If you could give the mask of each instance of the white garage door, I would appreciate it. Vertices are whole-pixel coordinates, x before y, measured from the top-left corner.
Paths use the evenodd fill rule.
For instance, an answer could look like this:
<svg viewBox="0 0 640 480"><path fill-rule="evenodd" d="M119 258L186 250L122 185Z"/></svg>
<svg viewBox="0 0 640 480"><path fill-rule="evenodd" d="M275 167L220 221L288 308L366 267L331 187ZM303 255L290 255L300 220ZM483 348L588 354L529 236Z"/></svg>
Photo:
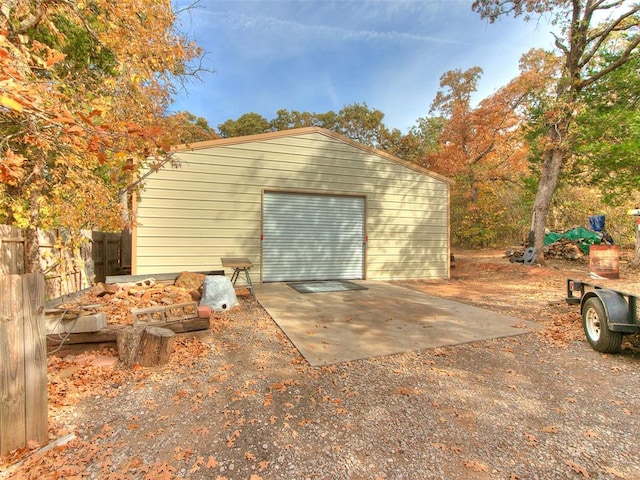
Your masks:
<svg viewBox="0 0 640 480"><path fill-rule="evenodd" d="M281 281L348 279L364 279L364 268L365 202L363 197L353 197L266 192L264 196L263 215L263 251L262 280L266 282Z"/></svg>

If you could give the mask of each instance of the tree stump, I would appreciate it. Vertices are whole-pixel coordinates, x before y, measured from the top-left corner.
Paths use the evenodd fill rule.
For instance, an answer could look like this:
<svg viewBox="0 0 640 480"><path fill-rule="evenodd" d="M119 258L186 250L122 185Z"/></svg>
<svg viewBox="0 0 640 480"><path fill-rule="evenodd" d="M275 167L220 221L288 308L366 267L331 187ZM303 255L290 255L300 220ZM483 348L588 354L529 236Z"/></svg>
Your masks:
<svg viewBox="0 0 640 480"><path fill-rule="evenodd" d="M142 324L127 327L122 329L117 332L117 344L120 363L126 367L130 368L137 364L144 367L159 366L168 363L173 347L175 333L171 330Z"/></svg>
<svg viewBox="0 0 640 480"><path fill-rule="evenodd" d="M128 368L132 367L137 363L138 359L140 342L146 325L137 325L133 326L128 326L117 331L116 336L116 341L118 352L119 360L122 365Z"/></svg>
<svg viewBox="0 0 640 480"><path fill-rule="evenodd" d="M150 326L145 328L140 343L139 354L139 364L144 367L164 365L168 363L173 349L175 333L171 330L164 328Z"/></svg>

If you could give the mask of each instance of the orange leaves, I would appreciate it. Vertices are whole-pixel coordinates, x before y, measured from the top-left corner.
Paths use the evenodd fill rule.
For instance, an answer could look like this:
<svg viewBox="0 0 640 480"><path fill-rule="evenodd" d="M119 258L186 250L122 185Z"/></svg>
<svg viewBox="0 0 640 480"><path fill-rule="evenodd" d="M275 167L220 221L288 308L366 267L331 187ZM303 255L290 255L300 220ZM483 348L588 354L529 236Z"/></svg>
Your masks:
<svg viewBox="0 0 640 480"><path fill-rule="evenodd" d="M587 470L583 467L576 463L572 461L566 461L566 465L568 466L575 472L582 475L585 478L591 478L591 477Z"/></svg>
<svg viewBox="0 0 640 480"><path fill-rule="evenodd" d="M525 438L529 447L537 447L538 445L538 441L534 434L529 433L525 433Z"/></svg>
<svg viewBox="0 0 640 480"><path fill-rule="evenodd" d="M495 224L511 224L503 212L512 210L517 197L521 192L522 176L527 173L527 144L524 140L521 125L523 121L516 106L524 92L511 89L500 90L484 100L476 107L471 106L470 97L476 90L477 83L482 71L476 66L464 72L457 70L445 73L441 78L441 88L433 102L432 109L442 112L446 119L440 135L438 151L427 156L424 160L432 170L456 180L452 193L452 233L457 242L470 246L474 246L497 242L492 236L505 235L499 231Z"/></svg>
<svg viewBox="0 0 640 480"><path fill-rule="evenodd" d="M11 149L7 149L4 156L0 157L0 182L11 185L16 185L19 180L24 176L25 172L23 166L25 160L22 155L14 153Z"/></svg>
<svg viewBox="0 0 640 480"><path fill-rule="evenodd" d="M251 461L255 461L256 459L256 455L251 452L245 452L244 456L246 460Z"/></svg>
<svg viewBox="0 0 640 480"><path fill-rule="evenodd" d="M450 446L440 442L431 442L430 445L433 449L434 448L444 451L451 451L458 454L462 453L462 449L459 447L454 445Z"/></svg>
<svg viewBox="0 0 640 480"><path fill-rule="evenodd" d="M175 447L174 452L175 452L173 458L174 461L179 461L191 458L193 455L193 451L189 449L182 449L182 448L178 446L179 447Z"/></svg>
<svg viewBox="0 0 640 480"><path fill-rule="evenodd" d="M400 387L396 390L397 395L398 394L404 396L416 395L420 395L422 392L414 388Z"/></svg>
<svg viewBox="0 0 640 480"><path fill-rule="evenodd" d="M294 379L286 379L282 381L274 383L270 387L272 391L275 390L275 391L284 392L287 390L287 387L299 385L300 382Z"/></svg>
<svg viewBox="0 0 640 480"><path fill-rule="evenodd" d="M489 471L489 467L487 465L480 462L474 461L466 461L465 464L465 468L475 472L487 472Z"/></svg>
<svg viewBox="0 0 640 480"><path fill-rule="evenodd" d="M241 433L241 430L237 429L233 431L231 435L227 437L226 443L227 447L232 448L235 444L236 440L240 437Z"/></svg>
<svg viewBox="0 0 640 480"><path fill-rule="evenodd" d="M63 53L58 51L52 50L50 50L47 57L46 62L45 62L47 67L50 67L66 58L66 54Z"/></svg>
<svg viewBox="0 0 640 480"><path fill-rule="evenodd" d="M198 55L198 48L179 34L173 23L176 19L169 0L138 0L121 5L108 0L97 0L93 2L54 2L45 6L42 2L10 2L11 7L3 8L0 32L0 114L5 130L2 149L22 154L27 159L25 169L37 174L21 177L26 183L24 193L34 184L48 194L46 209L40 209L40 218L31 220L38 227L52 224L72 229L93 225L103 230L120 229L122 220L113 207L118 201L118 191L134 183L135 168L127 164L124 171L112 152L124 152L127 158L144 160L167 144L163 113L172 93L174 75L190 71L187 63ZM3 183L15 184L20 176L16 167L3 159L0 175ZM27 193L10 204L3 202L4 216L16 217L16 210L29 201ZM40 159L52 159L44 169L36 170L32 165ZM131 77L149 80L145 82L130 82ZM90 54L85 54L84 46L92 50ZM48 176L36 173L46 171Z"/></svg>
<svg viewBox="0 0 640 480"><path fill-rule="evenodd" d="M621 472L615 468L609 467L603 467L603 471L607 474L612 476L616 478L625 479L629 478Z"/></svg>

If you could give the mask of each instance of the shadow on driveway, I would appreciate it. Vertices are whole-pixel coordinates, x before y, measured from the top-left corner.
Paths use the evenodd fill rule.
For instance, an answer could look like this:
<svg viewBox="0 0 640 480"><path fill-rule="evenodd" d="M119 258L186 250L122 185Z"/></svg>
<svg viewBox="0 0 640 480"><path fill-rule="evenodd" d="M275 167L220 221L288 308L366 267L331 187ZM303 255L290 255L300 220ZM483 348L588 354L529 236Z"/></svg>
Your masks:
<svg viewBox="0 0 640 480"><path fill-rule="evenodd" d="M515 335L531 332L539 326L534 323L383 282L363 281L353 281L368 289L338 292L300 293L285 283L267 283L254 285L257 299L312 367L360 359Z"/></svg>

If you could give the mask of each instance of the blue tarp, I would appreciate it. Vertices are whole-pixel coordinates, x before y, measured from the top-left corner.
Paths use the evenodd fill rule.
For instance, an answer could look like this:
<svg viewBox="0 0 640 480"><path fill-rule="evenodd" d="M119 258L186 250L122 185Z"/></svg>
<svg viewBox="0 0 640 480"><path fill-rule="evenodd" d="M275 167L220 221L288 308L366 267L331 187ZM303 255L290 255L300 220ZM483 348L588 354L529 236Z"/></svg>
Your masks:
<svg viewBox="0 0 640 480"><path fill-rule="evenodd" d="M605 215L597 215L593 216L589 216L589 225L590 229L596 232L604 232L606 231L605 224Z"/></svg>

